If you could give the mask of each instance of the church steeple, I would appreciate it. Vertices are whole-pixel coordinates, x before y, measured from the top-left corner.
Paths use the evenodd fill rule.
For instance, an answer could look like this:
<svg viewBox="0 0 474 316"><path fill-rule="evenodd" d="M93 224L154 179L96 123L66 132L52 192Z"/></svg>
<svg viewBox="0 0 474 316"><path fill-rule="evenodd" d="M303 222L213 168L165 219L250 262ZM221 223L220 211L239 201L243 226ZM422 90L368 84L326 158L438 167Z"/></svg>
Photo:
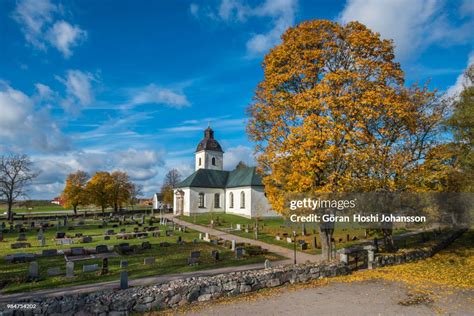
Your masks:
<svg viewBox="0 0 474 316"><path fill-rule="evenodd" d="M223 170L223 151L219 143L214 138L214 131L210 127L210 123L204 131L204 137L199 143L196 149L195 158L195 171L202 168L206 169Z"/></svg>

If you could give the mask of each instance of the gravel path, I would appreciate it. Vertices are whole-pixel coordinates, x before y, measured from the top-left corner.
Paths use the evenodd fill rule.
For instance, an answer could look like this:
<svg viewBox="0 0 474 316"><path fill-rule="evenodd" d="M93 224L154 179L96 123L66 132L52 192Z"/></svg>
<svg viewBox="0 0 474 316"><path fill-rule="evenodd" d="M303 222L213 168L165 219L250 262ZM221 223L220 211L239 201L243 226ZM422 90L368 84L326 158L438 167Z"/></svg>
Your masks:
<svg viewBox="0 0 474 316"><path fill-rule="evenodd" d="M186 313L186 315L201 316L218 315L253 315L258 313L259 316L270 315L296 315L300 316L311 315L345 315L349 316L368 315L431 315L438 314L461 315L474 315L474 304L472 300L474 291L447 294L434 302L414 304L407 306L399 304L400 301L405 301L409 298L407 289L403 284L376 280L352 283L331 283L326 286L304 289L283 291L269 296L260 297L256 300L251 299L243 299L224 304L211 303L196 311Z"/></svg>

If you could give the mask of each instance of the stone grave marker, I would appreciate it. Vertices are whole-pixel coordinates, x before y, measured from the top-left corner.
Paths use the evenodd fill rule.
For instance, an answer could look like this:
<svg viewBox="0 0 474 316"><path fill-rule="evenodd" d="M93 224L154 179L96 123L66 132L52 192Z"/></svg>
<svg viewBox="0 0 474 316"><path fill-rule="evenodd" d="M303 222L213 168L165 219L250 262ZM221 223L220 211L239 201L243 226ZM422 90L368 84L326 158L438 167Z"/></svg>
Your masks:
<svg viewBox="0 0 474 316"><path fill-rule="evenodd" d="M84 236L83 238L82 236L81 243L91 243L93 241L91 236Z"/></svg>
<svg viewBox="0 0 474 316"><path fill-rule="evenodd" d="M84 255L85 253L85 251L83 247L72 247L70 250L72 256L77 256Z"/></svg>
<svg viewBox="0 0 474 316"><path fill-rule="evenodd" d="M145 250L146 249L151 249L151 243L147 241L143 242L142 241L141 248Z"/></svg>
<svg viewBox="0 0 474 316"><path fill-rule="evenodd" d="M37 238L37 240L41 240L44 236L43 229L41 228L38 233Z"/></svg>
<svg viewBox="0 0 474 316"><path fill-rule="evenodd" d="M128 267L128 261L124 260L120 260L120 268L123 269Z"/></svg>
<svg viewBox="0 0 474 316"><path fill-rule="evenodd" d="M236 224L236 230L240 231L241 229L241 224Z"/></svg>
<svg viewBox="0 0 474 316"><path fill-rule="evenodd" d="M287 243L292 243L293 241L291 237L287 237L286 239Z"/></svg>
<svg viewBox="0 0 474 316"><path fill-rule="evenodd" d="M97 245L96 248L96 253L106 253L108 252L108 248L107 245Z"/></svg>
<svg viewBox="0 0 474 316"><path fill-rule="evenodd" d="M215 261L218 261L219 259L219 251L217 250L212 250L211 253L211 255Z"/></svg>
<svg viewBox="0 0 474 316"><path fill-rule="evenodd" d="M236 247L236 240L232 240L231 246L231 250L234 251L235 251Z"/></svg>
<svg viewBox="0 0 474 316"><path fill-rule="evenodd" d="M75 237L79 238L83 236L83 233L79 232L77 233L75 233Z"/></svg>
<svg viewBox="0 0 474 316"><path fill-rule="evenodd" d="M236 259L241 259L243 256L244 249L240 247L238 247L235 249L235 253Z"/></svg>
<svg viewBox="0 0 474 316"><path fill-rule="evenodd" d="M123 290L127 289L128 287L128 272L124 270L120 272L120 289Z"/></svg>
<svg viewBox="0 0 474 316"><path fill-rule="evenodd" d="M277 236L276 234L275 239L279 241L281 240L281 237L278 235Z"/></svg>
<svg viewBox="0 0 474 316"><path fill-rule="evenodd" d="M25 241L27 240L26 235L25 233L20 233L18 237L17 241Z"/></svg>
<svg viewBox="0 0 474 316"><path fill-rule="evenodd" d="M50 276L57 276L61 274L60 268L58 267L51 267L53 268L48 268L47 271L47 275Z"/></svg>
<svg viewBox="0 0 474 316"><path fill-rule="evenodd" d="M202 240L203 238L203 234L201 233L199 233L199 239Z"/></svg>
<svg viewBox="0 0 474 316"><path fill-rule="evenodd" d="M49 256L54 256L58 254L58 253L57 249L44 249L46 250L42 250L42 256L48 257Z"/></svg>
<svg viewBox="0 0 474 316"><path fill-rule="evenodd" d="M180 243L182 241L182 237L180 236L178 236L177 241L177 243Z"/></svg>
<svg viewBox="0 0 474 316"><path fill-rule="evenodd" d="M270 269L271 267L271 263L267 258L264 263L264 268L266 269Z"/></svg>
<svg viewBox="0 0 474 316"><path fill-rule="evenodd" d="M108 269L108 258L103 258L102 263L102 269L101 274L103 275L108 274L109 270Z"/></svg>
<svg viewBox="0 0 474 316"><path fill-rule="evenodd" d="M155 258L153 257L146 257L148 258L144 258L144 265L150 265L155 263Z"/></svg>
<svg viewBox="0 0 474 316"><path fill-rule="evenodd" d="M166 235L167 237L172 236L173 232L172 230L166 230Z"/></svg>
<svg viewBox="0 0 474 316"><path fill-rule="evenodd" d="M106 235L105 237L104 235L104 240L110 240L110 236Z"/></svg>
<svg viewBox="0 0 474 316"><path fill-rule="evenodd" d="M61 239L65 238L66 234L65 232L57 232L56 235L56 239Z"/></svg>
<svg viewBox="0 0 474 316"><path fill-rule="evenodd" d="M46 246L46 240L44 236L43 235L40 241L40 246L42 247Z"/></svg>
<svg viewBox="0 0 474 316"><path fill-rule="evenodd" d="M94 272L98 270L99 269L99 265L97 264L93 264L91 265L83 265L83 273L92 272Z"/></svg>
<svg viewBox="0 0 474 316"><path fill-rule="evenodd" d="M20 242L16 243L13 243L10 245L11 249L27 248L31 247L31 244L26 242Z"/></svg>
<svg viewBox="0 0 474 316"><path fill-rule="evenodd" d="M34 280L39 278L39 266L37 262L35 261L31 262L30 263L28 273L28 278Z"/></svg>
<svg viewBox="0 0 474 316"><path fill-rule="evenodd" d="M66 277L71 278L74 276L74 262L70 261L66 263Z"/></svg>

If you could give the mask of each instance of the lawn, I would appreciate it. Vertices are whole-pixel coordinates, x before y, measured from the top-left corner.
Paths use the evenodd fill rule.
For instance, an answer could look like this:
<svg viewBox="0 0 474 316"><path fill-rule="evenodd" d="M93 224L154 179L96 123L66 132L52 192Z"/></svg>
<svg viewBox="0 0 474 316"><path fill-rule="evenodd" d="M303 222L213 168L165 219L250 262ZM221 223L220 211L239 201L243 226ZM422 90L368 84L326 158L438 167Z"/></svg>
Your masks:
<svg viewBox="0 0 474 316"><path fill-rule="evenodd" d="M287 242L285 237L283 240L276 240L275 237L278 233L281 235L286 232L290 237L295 229L297 233L297 240L305 240L308 244L308 249L303 251L312 254L319 254L322 250L313 247L313 240L315 236L319 242L319 234L316 224L306 224L306 236L302 236L303 224L293 224L286 221L282 218L267 218L259 221L259 229L258 240L288 248L293 249L294 245ZM244 230L238 231L234 230L229 232L238 236L254 239L256 235L252 230L255 225L255 220L242 217L230 214L202 214L194 216L180 216L179 218L185 221L209 227L212 219L214 222L213 228L223 231L228 231L231 226L235 229L237 224L241 224L243 230L248 223L250 230L248 233ZM337 223L334 235L337 249L348 247L357 243L361 240L365 238L365 229L353 223ZM406 232L406 229L398 229L393 233L398 234ZM379 235L372 233L368 238L381 237ZM352 240L354 236L358 239L354 241ZM347 241L347 235L349 235L349 241Z"/></svg>
<svg viewBox="0 0 474 316"><path fill-rule="evenodd" d="M84 226L76 227L72 230L57 227L48 229L44 234L48 244L42 248L37 238L37 230L26 232L27 242L31 243L32 248L11 249L10 244L17 241L18 233L4 233L4 241L0 243L0 251L2 255L0 262L0 287L2 293L10 293L101 282L114 280L118 282L120 270L119 264L122 259L128 261L129 278L134 279L143 277L185 272L205 269L248 264L262 262L266 259L279 260L279 256L272 254L259 255L236 260L233 252L226 248L208 243L202 242L195 243L192 241L198 237L198 233L193 231L182 232L174 231L172 236L163 236L167 226L153 225L160 227L161 237L151 237L140 239L121 240L112 235L110 240L104 240L103 235L107 229L114 229L118 233L122 227L128 232L132 232L135 225L123 225L116 228L112 228L111 224L103 228L98 228L100 222L92 219L86 221ZM62 255L50 257L40 257L36 259L40 268L40 280L32 282L27 282L27 274L29 263L10 264L5 261L3 256L12 253L38 253L45 249L53 249L64 250L75 247L95 248L96 245L115 245L123 242L140 245L143 241L148 241L152 244L152 248L133 255L123 255L113 258L109 258L109 274L101 276L98 272L82 273L82 268L84 264L88 265L98 263L101 267L101 259L75 261L75 277L71 278L59 277L47 277L46 270L51 267L61 267L61 273L65 273L66 262ZM56 245L54 239L56 231L63 231L72 236L77 232L81 232L85 236L92 236L94 242L79 244L79 240L73 245ZM201 251L200 265L188 266L187 261L191 251ZM156 263L151 265L143 265L145 257L156 257ZM218 250L220 254L220 261L215 261L211 256L211 250ZM160 242L170 242L170 247L159 247ZM179 235L185 243L181 245L175 243Z"/></svg>

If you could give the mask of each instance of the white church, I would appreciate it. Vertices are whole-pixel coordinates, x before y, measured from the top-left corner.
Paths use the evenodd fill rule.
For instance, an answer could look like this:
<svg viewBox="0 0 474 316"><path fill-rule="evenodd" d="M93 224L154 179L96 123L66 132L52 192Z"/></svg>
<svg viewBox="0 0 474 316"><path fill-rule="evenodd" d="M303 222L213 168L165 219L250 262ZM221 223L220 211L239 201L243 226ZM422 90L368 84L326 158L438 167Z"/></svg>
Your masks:
<svg viewBox="0 0 474 316"><path fill-rule="evenodd" d="M174 189L174 214L187 216L212 212L233 214L249 218L262 217L273 217L280 215L272 210L265 195L261 177L256 171L255 167L238 166L234 171L223 171L223 151L219 143L214 138L214 132L209 126L204 132L204 137L198 145L195 154L195 172L180 183Z"/></svg>

